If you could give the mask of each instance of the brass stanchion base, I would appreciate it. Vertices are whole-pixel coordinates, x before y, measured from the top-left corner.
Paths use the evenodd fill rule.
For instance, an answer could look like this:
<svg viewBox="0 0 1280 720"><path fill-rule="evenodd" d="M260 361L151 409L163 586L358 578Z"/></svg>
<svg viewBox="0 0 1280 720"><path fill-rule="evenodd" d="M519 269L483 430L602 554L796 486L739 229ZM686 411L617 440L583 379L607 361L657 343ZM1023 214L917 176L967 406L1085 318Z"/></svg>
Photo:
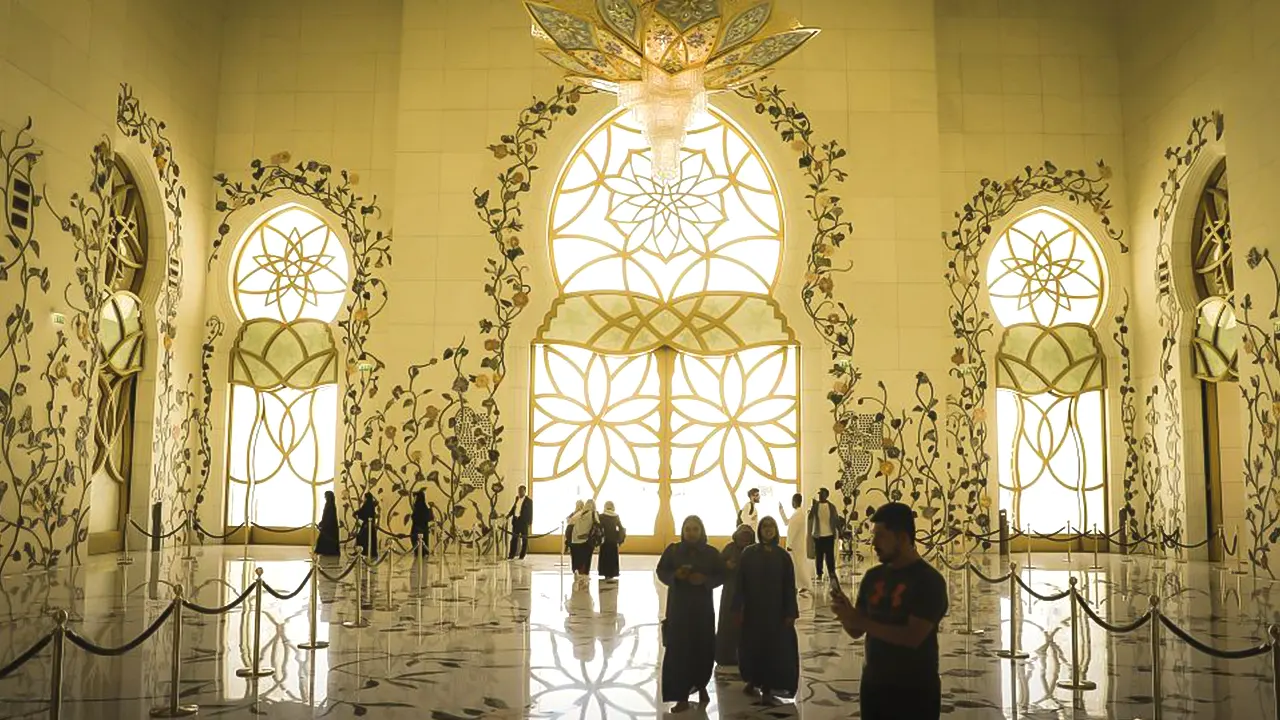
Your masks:
<svg viewBox="0 0 1280 720"><path fill-rule="evenodd" d="M1094 690L1098 687L1095 682L1084 680L1077 684L1067 680L1056 682L1056 688L1077 691L1083 691Z"/></svg>
<svg viewBox="0 0 1280 720"><path fill-rule="evenodd" d="M172 708L167 706L154 708L150 711L150 717L157 718L166 718L187 717L199 713L199 706L195 704L182 704Z"/></svg>
<svg viewBox="0 0 1280 720"><path fill-rule="evenodd" d="M235 676L242 678L257 678L271 676L275 674L275 669L268 667L261 667L257 669L251 668L242 668L235 671Z"/></svg>
<svg viewBox="0 0 1280 720"><path fill-rule="evenodd" d="M121 554L116 563L119 566L123 566L132 565L134 562L133 558L127 554Z"/></svg>
<svg viewBox="0 0 1280 720"><path fill-rule="evenodd" d="M362 619L345 621L341 624L344 628L353 629L360 629L369 627L370 625L369 621L364 618L360 618Z"/></svg>
<svg viewBox="0 0 1280 720"><path fill-rule="evenodd" d="M986 630L982 628L975 628L971 629L967 628L961 628L952 632L954 634L964 636L978 636L986 634Z"/></svg>
<svg viewBox="0 0 1280 720"><path fill-rule="evenodd" d="M999 650L994 653L996 657L1004 659L1017 660L1027 659L1031 656L1027 653L1022 651Z"/></svg>
<svg viewBox="0 0 1280 720"><path fill-rule="evenodd" d="M331 644L327 641L321 640L303 643L297 646L299 649L308 650L319 650L328 648Z"/></svg>

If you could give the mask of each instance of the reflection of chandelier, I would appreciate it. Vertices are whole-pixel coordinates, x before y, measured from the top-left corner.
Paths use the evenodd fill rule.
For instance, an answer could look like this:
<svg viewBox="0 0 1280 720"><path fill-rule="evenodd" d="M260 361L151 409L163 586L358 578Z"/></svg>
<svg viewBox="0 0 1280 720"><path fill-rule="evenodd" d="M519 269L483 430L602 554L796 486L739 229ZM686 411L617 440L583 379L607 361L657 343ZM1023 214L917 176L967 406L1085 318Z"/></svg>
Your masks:
<svg viewBox="0 0 1280 720"><path fill-rule="evenodd" d="M758 79L776 62L791 53L819 32L815 28L792 27L772 17L773 0L547 0L524 3L534 20L534 35L555 44L541 50L542 55L570 72L570 78L617 94L621 106L629 108L653 149L654 176L667 184L680 178L679 154L690 118L705 108L706 93L734 88Z"/></svg>

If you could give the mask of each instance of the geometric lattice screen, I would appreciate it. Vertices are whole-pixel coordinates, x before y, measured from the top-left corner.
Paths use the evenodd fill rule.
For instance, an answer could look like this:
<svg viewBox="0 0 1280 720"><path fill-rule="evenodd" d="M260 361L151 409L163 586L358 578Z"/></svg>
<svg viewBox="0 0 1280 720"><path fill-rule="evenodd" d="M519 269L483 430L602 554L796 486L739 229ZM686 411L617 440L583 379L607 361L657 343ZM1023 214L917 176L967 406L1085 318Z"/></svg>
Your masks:
<svg viewBox="0 0 1280 720"><path fill-rule="evenodd" d="M334 488L338 405L337 347L331 325L341 308L347 290L349 269L346 251L336 234L321 218L303 207L290 205L262 217L241 240L231 265L231 293L241 322L231 354L227 513L227 524L238 525L247 520L266 527L299 527L318 521L324 491Z"/></svg>
<svg viewBox="0 0 1280 720"><path fill-rule="evenodd" d="M624 513L632 537L669 534L685 515L700 514L711 535L731 535L737 507L750 487L760 488L766 513L794 493L799 471L799 360L794 337L773 297L782 250L783 216L775 180L751 140L716 109L695 115L679 158L680 177L665 183L654 176L648 145L628 114L616 113L589 132L567 163L553 197L549 232L553 268L559 292L534 342L530 470L539 507L534 532L554 531L579 498L613 501Z"/></svg>
<svg viewBox="0 0 1280 720"><path fill-rule="evenodd" d="M1046 534L1064 528L1105 529L1106 453L1105 410L1106 362L1095 328L1106 302L1106 263L1095 241L1069 217L1043 207L1020 217L996 242L987 265L987 285L992 308L1004 330L996 358L996 413L1000 506L1008 512L1012 527Z"/></svg>

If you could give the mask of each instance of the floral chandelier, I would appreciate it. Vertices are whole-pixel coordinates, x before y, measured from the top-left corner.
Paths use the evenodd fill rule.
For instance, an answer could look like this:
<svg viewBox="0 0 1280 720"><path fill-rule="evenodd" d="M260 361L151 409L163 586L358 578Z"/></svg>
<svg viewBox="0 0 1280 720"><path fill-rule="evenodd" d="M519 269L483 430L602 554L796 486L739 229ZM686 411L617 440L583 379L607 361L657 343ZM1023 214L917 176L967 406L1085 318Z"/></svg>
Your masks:
<svg viewBox="0 0 1280 720"><path fill-rule="evenodd" d="M666 184L678 182L681 175L679 155L690 119L705 108L707 93L731 89L759 79L770 67L818 33L818 29L801 27L773 17L773 0L549 0L524 3L534 21L534 35L555 45L539 50L544 57L569 71L571 79L617 94L620 106L630 109L652 148L653 177Z"/></svg>

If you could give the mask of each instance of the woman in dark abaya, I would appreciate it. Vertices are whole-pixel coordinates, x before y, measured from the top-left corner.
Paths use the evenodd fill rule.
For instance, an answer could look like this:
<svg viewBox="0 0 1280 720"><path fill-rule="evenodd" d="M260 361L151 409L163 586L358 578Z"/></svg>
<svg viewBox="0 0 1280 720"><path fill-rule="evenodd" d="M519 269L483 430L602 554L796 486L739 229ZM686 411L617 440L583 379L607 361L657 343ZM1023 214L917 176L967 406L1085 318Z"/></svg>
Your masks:
<svg viewBox="0 0 1280 720"><path fill-rule="evenodd" d="M423 490L416 491L411 514L411 540L412 548L415 554L427 555L429 551L429 525L433 518L433 514L430 507L425 500L425 494Z"/></svg>
<svg viewBox="0 0 1280 720"><path fill-rule="evenodd" d="M711 590L723 583L725 566L718 551L708 545L704 524L697 516L688 516L682 526L681 541L668 546L659 560L656 571L659 581L668 587L665 618L662 628L665 650L662 662L662 698L664 702L676 702L673 712L681 712L690 708L689 696L697 691L700 705L709 703L708 684L711 678L715 657L715 611Z"/></svg>
<svg viewBox="0 0 1280 720"><path fill-rule="evenodd" d="M619 560L619 546L625 539L625 529L622 525L613 502L609 501L604 504L604 510L600 515L600 528L602 540L597 563L597 571L602 578L607 581L616 581L620 573Z"/></svg>
<svg viewBox="0 0 1280 720"><path fill-rule="evenodd" d="M334 493L330 491L325 491L325 502L322 512L322 516L318 526L318 535L314 549L315 554L322 556L340 556L339 530Z"/></svg>
<svg viewBox="0 0 1280 720"><path fill-rule="evenodd" d="M376 522L377 516L377 505L372 494L366 491L363 503L354 515L359 523L356 541L357 545L369 559L376 559L378 550L378 542Z"/></svg>
<svg viewBox="0 0 1280 720"><path fill-rule="evenodd" d="M740 628L735 620L734 603L737 586L737 571L743 551L755 542L755 533L751 526L743 524L735 532L731 541L722 551L721 555L725 565L725 581L721 593L716 642L716 664L723 667L737 666Z"/></svg>
<svg viewBox="0 0 1280 720"><path fill-rule="evenodd" d="M735 606L742 628L738 655L741 676L747 683L746 692L751 693L758 689L766 706L779 704L775 697L794 697L798 686L799 666L797 639L794 625L798 615L794 570L790 554L779 547L779 534L776 521L767 516L760 521L758 542L744 551L739 565Z"/></svg>

